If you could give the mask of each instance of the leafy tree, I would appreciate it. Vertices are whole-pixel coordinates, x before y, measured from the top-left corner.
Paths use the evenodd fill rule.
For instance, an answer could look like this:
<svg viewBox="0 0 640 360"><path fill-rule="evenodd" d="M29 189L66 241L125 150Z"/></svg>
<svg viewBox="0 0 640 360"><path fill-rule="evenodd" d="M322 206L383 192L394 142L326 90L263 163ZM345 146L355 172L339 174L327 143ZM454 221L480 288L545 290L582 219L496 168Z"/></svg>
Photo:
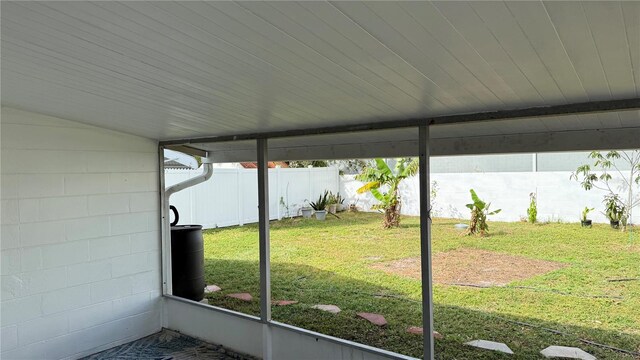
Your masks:
<svg viewBox="0 0 640 360"><path fill-rule="evenodd" d="M325 160L300 160L296 161L290 161L289 163L289 167L294 168L307 168L308 166L317 167L327 167L329 166L329 162Z"/></svg>
<svg viewBox="0 0 640 360"><path fill-rule="evenodd" d="M489 228L487 222L486 223L487 216L492 215L499 213L501 209L496 210L491 212L489 211L490 203L487 203L481 200L473 189L470 189L471 197L473 202L465 206L471 210L471 219L469 227L467 231L467 235L479 234L483 236L487 234Z"/></svg>
<svg viewBox="0 0 640 360"><path fill-rule="evenodd" d="M590 190L594 188L608 192L607 196L624 198L617 193L627 191L626 198L622 201L624 208L623 222L631 222L632 216L632 209L640 204L640 197L634 195L634 187L640 184L640 149L624 151L610 151L605 154L599 151L592 151L588 157L594 161L590 164L584 164L580 166L572 173L570 178L580 181L582 187L586 190ZM623 163L629 167L629 171L620 170L616 162ZM622 183L616 190L615 188L613 175L620 179ZM595 172L601 172L600 176Z"/></svg>
<svg viewBox="0 0 640 360"><path fill-rule="evenodd" d="M382 210L384 214L383 223L384 228L398 227L400 223L400 217L401 201L398 189L401 182L408 177L415 175L418 170L418 160L406 158L400 159L392 171L383 159L377 158L375 161L375 166L371 165L364 168L362 173L356 176L356 180L368 182L356 191L360 193L370 192L380 203L374 206L374 208ZM384 192L379 189L384 186L388 186L388 190Z"/></svg>
<svg viewBox="0 0 640 360"><path fill-rule="evenodd" d="M331 165L337 166L341 175L348 174L358 174L372 162L371 160L357 159L345 159L341 160L333 160L329 161L330 166Z"/></svg>
<svg viewBox="0 0 640 360"><path fill-rule="evenodd" d="M353 174L361 172L366 166L370 164L370 160L356 159L345 159L343 160L305 160L289 161L289 167L294 168L305 168L309 166L316 167L323 167L334 166L338 167L341 175L346 174Z"/></svg>

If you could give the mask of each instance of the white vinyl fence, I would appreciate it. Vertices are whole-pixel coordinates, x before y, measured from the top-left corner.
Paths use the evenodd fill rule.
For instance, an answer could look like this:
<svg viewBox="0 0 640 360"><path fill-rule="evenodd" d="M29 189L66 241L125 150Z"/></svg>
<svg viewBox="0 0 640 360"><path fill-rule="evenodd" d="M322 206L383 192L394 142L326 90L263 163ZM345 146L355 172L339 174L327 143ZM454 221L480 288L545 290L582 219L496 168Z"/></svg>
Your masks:
<svg viewBox="0 0 640 360"><path fill-rule="evenodd" d="M170 203L179 210L179 224L199 224L206 228L214 228L258 222L257 169L240 169L214 168L213 175L208 181L182 191L171 196ZM308 201L315 201L326 189L335 193L339 190L339 176L337 168L279 168L269 169L269 190L270 216L272 220L296 215L301 207ZM169 186L200 174L203 170L183 170L167 169L165 173L165 185Z"/></svg>
<svg viewBox="0 0 640 360"><path fill-rule="evenodd" d="M473 188L481 199L491 203L491 209L503 209L500 213L490 217L491 220L502 221L517 221L526 216L526 210L529 205L529 194L537 191L538 221L579 222L582 209L586 206L596 209L588 215L595 222L609 223L603 212L604 208L603 201L604 192L596 189L585 191L578 182L569 179L570 172L560 171L558 172L514 172L476 173L445 173L431 174L431 181L437 184L437 192L433 206L433 216L438 217L467 219L470 211L464 205L471 202L469 190ZM357 203L358 208L370 212L371 206L377 202L370 194L357 194L355 190L363 184L355 180L353 176L342 176L341 193L346 199L345 204ZM402 214L419 216L419 178L415 176L401 183L400 190L402 201ZM640 224L640 206L633 209L633 223ZM636 197L640 191L640 187L636 186ZM627 192L619 192L626 197Z"/></svg>

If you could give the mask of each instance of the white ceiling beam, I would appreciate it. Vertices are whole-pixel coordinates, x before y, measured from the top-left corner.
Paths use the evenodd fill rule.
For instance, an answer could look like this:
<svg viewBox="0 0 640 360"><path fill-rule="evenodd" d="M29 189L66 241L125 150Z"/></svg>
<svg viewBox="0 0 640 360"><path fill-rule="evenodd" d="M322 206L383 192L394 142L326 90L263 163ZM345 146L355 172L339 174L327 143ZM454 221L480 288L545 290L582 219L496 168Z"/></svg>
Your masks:
<svg viewBox="0 0 640 360"><path fill-rule="evenodd" d="M203 143L251 140L262 138L268 139L352 132L416 127L428 125L436 126L441 125L462 124L501 120L512 120L578 114L605 113L609 112L640 109L640 98L634 98L576 103L558 105L530 107L526 108L441 116L365 123L366 124L354 124L316 128L306 128L278 131L251 133L210 137L161 141L160 145L182 145L192 143Z"/></svg>
<svg viewBox="0 0 640 360"><path fill-rule="evenodd" d="M640 128L589 130L523 134L431 139L431 156L438 156L482 154L515 153L569 151L618 149L637 148L640 137ZM288 147L270 147L269 152L269 161L361 158L418 156L418 140L407 140L371 143L359 143L335 145L300 146ZM212 157L216 163L231 162L256 161L255 149L235 149L227 151L214 151ZM193 147L206 147L206 144L192 144Z"/></svg>

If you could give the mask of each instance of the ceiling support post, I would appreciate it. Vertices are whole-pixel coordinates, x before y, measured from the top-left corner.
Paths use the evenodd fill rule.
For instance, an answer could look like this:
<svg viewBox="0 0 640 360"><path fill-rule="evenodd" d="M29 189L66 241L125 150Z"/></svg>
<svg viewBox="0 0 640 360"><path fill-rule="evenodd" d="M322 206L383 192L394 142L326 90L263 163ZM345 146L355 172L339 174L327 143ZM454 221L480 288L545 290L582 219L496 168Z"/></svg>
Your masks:
<svg viewBox="0 0 640 360"><path fill-rule="evenodd" d="M268 161L268 148L267 139L262 138L257 140L257 153L258 197L259 219L259 258L260 280L260 318L263 325L263 336L262 340L263 354L262 358L266 360L271 360L272 356L271 337L271 330L269 322L271 321L271 293L270 270L270 254L269 203Z"/></svg>
<svg viewBox="0 0 640 360"><path fill-rule="evenodd" d="M172 295L172 274L171 251L171 221L169 216L170 212L169 206L170 205L165 193L165 176L164 153L164 146L158 146L159 192L159 202L161 218L160 219L160 234L162 277L161 282L163 295Z"/></svg>
<svg viewBox="0 0 640 360"><path fill-rule="evenodd" d="M423 330L423 343L424 359L434 359L433 314L432 280L431 257L431 231L430 186L430 178L429 125L419 127L419 174L420 190L419 194L420 198L420 226L421 260L422 298Z"/></svg>

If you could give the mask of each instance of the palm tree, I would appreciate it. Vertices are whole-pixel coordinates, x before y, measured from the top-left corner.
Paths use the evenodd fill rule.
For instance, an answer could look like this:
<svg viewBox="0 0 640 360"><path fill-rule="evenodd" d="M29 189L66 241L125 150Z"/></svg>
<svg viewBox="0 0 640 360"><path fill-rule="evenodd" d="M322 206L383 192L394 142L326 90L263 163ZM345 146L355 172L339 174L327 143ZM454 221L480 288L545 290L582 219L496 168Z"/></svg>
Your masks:
<svg viewBox="0 0 640 360"><path fill-rule="evenodd" d="M370 192L380 203L372 207L384 211L383 228L399 227L400 219L401 200L398 191L399 184L405 179L416 174L418 170L418 159L403 158L398 161L393 172L383 159L377 158L375 161L375 166L366 166L362 173L356 176L356 180L368 182L357 190L358 193ZM385 192L381 192L380 188L386 185L389 189Z"/></svg>

